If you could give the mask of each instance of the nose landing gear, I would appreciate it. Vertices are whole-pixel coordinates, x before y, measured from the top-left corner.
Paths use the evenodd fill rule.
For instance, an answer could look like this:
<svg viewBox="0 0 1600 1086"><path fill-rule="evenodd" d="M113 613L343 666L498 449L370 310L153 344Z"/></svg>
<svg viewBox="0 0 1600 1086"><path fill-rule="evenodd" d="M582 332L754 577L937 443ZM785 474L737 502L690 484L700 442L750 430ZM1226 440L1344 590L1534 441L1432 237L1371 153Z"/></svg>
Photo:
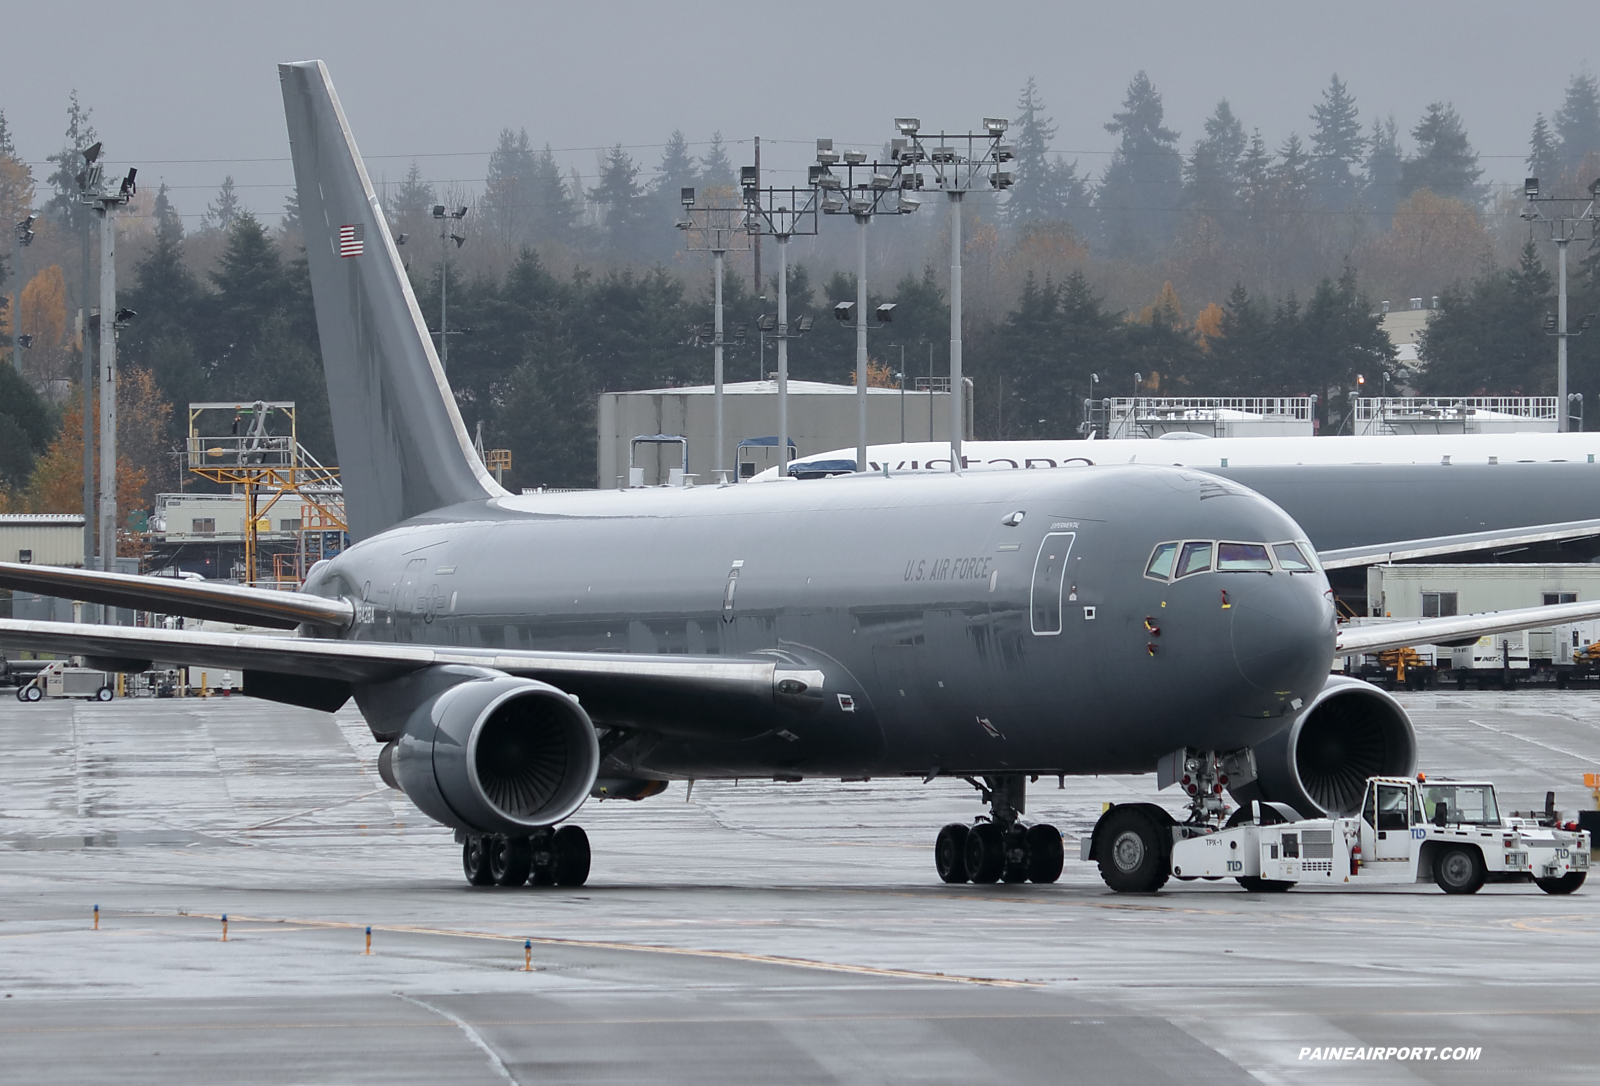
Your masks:
<svg viewBox="0 0 1600 1086"><path fill-rule="evenodd" d="M935 842L935 864L940 877L945 883L1055 882L1061 874L1064 856L1060 831L1048 824L1025 825L1020 819L1025 812L1026 776L1018 772L985 776L982 783L971 777L965 778L979 790L991 813L970 826L957 823L944 826Z"/></svg>

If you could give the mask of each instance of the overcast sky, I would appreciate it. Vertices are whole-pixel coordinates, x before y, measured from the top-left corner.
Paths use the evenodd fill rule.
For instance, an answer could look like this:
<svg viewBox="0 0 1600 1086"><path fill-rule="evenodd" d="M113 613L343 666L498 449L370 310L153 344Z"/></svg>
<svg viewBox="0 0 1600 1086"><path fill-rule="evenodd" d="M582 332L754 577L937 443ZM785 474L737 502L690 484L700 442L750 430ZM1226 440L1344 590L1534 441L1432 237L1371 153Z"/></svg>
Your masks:
<svg viewBox="0 0 1600 1086"><path fill-rule="evenodd" d="M1334 71L1347 81L1367 121L1392 111L1405 131L1435 98L1454 101L1491 181L1519 180L1533 116L1558 108L1567 80L1594 55L1593 5L1555 0L1530 10L1501 2L1142 2L1137 5L1040 0L985 3L812 0L790 5L682 0L678 3L384 2L280 0L249 4L155 0L117 4L80 0L68 8L0 0L0 101L22 156L36 163L60 146L68 93L76 87L114 163L140 165L142 182L168 181L180 211L196 216L231 172L248 206L275 222L291 179L275 62L312 58L326 60L374 178L398 179L414 156L431 181L478 184L500 128L521 128L590 176L597 148L620 142L649 168L674 127L698 146L720 128L737 163L748 161L751 135L762 136L764 164L800 170L819 137L874 149L890 136L895 115L919 115L927 128L975 126L986 115L1014 116L1019 87L1032 74L1060 130L1054 145L1097 177L1114 142L1103 128L1137 70L1147 70L1187 151L1219 97L1275 148L1291 131L1308 133L1310 111Z"/></svg>

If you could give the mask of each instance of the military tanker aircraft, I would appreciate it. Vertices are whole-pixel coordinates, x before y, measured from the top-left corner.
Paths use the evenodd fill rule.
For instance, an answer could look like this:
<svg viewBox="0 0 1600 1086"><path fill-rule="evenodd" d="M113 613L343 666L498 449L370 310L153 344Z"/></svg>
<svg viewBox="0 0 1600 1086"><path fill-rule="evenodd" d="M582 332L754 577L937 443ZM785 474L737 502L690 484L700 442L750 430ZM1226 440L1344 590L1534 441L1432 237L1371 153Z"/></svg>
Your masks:
<svg viewBox="0 0 1600 1086"><path fill-rule="evenodd" d="M1222 793L1290 804L1307 813L1351 810L1366 776L1414 771L1415 733L1401 706L1377 688L1328 675L1335 651L1368 651L1600 616L1599 603L1339 630L1327 580L1303 530L1279 508L1242 484L1192 469L1136 465L897 478L866 474L830 482L511 496L496 484L473 451L326 67L316 60L279 67L352 546L312 569L299 593L15 564L0 565L0 585L107 604L295 631L283 636L0 620L0 644L87 656L95 665L133 671L163 660L242 671L245 694L330 712L354 699L380 748L381 774L430 817L456 830L469 882L582 884L590 871L589 839L571 820L590 795L641 799L675 780L739 777L963 777L980 790L988 815L938 832L934 867L945 881L1055 880L1062 869L1061 834L1026 821L1026 783L1040 775L1147 772L1183 782L1197 816ZM1172 838L1158 806L1118 806L1111 855L1135 857L1121 888L1141 888Z"/></svg>

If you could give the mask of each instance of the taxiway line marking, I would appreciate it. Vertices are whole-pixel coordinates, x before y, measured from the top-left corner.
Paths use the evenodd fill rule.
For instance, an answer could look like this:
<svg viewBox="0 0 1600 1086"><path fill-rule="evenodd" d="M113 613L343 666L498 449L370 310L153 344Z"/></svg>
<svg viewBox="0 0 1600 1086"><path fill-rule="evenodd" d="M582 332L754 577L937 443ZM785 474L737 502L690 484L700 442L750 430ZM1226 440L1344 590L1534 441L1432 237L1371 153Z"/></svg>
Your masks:
<svg viewBox="0 0 1600 1086"><path fill-rule="evenodd" d="M547 936L499 935L491 933L426 927L417 925L370 925L377 931L516 943L525 939L539 945L572 947L674 955L767 964L860 975L1000 987L1039 988L1047 986L1040 982L897 969L785 956L700 948L677 947L606 940L588 940ZM271 924L275 925L292 924L307 928L362 929L368 925L347 922L298 919L278 919L229 914L234 922ZM219 921L221 914L187 912L182 916ZM153 917L174 915L164 913L137 912L125 914Z"/></svg>

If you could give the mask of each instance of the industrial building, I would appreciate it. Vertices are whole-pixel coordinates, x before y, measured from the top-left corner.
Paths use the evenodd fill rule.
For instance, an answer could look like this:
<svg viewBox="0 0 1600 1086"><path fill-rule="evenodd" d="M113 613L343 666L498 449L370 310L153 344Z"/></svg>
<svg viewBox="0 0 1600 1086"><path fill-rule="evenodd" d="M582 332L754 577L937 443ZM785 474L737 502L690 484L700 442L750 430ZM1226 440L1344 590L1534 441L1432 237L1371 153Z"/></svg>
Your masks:
<svg viewBox="0 0 1600 1086"><path fill-rule="evenodd" d="M601 394L599 399L597 430L597 485L606 489L629 485L658 485L680 480L705 484L717 482L715 386L703 385ZM723 393L727 468L734 469L737 478L747 478L777 464L777 381L725 383ZM856 444L858 433L856 386L792 380L788 382L787 404L791 455L799 457ZM868 444L901 441L949 441L950 413L948 385L920 383L918 388L868 388ZM967 438L972 431L970 386L965 401Z"/></svg>

